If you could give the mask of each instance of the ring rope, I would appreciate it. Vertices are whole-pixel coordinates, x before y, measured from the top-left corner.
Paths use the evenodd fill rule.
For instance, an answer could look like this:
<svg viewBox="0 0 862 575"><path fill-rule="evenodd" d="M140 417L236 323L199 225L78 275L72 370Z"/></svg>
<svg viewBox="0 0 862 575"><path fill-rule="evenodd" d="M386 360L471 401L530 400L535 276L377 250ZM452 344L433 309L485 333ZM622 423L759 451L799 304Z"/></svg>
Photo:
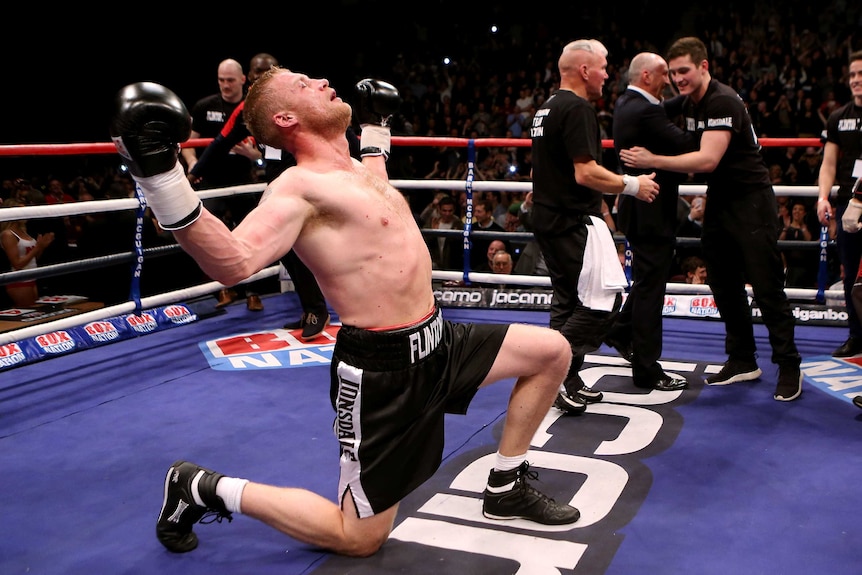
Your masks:
<svg viewBox="0 0 862 575"><path fill-rule="evenodd" d="M475 140L463 138L393 136L392 145L411 146L440 146L467 147L470 163L466 180L418 180L394 179L390 183L399 190L466 190L468 195L468 214L472 206L472 192L493 190L524 192L532 190L532 183L475 179L475 148L505 146L528 147L531 141L522 139L490 138ZM203 296L228 286L217 282L211 282L142 299L130 293L131 301L58 320L18 329L0 335L1 344L106 317L116 314L140 311L141 307L161 305ZM143 256L154 257L182 250L177 244L139 250L134 245L131 251L39 267L34 270L11 271L0 274L0 285L26 279L35 279L130 261ZM141 209L140 200L131 198L0 209L0 221L68 216L135 209ZM0 145L0 157L55 155L116 154L114 143L93 143L89 144ZM467 262L463 271L433 270L433 280L483 282L549 288L551 283L547 276L523 276L477 273L469 270ZM787 297L822 301L826 297L843 299L843 290L825 290L825 263L824 226L820 237L821 261L817 289L786 288ZM447 235L451 233L465 236L465 248L469 250L469 238L485 236L528 241L534 237L528 232L488 232L480 230L423 230L425 235ZM202 200L221 197L262 192L266 184L255 183L216 189L196 191ZM764 138L759 141L765 146L823 146L818 138ZM781 185L772 187L777 195L817 197L817 187ZM709 287L668 282L668 293L710 295ZM246 283L279 274L282 266L277 265L262 270L239 283ZM703 195L707 190L703 184L682 184L679 192L684 195ZM779 247L805 248L818 247L818 242L781 241ZM204 147L211 139L195 139L184 143L182 147ZM678 245L698 245L700 238L677 238ZM602 140L603 148L612 148L612 140Z"/></svg>
<svg viewBox="0 0 862 575"><path fill-rule="evenodd" d="M75 315L70 317L14 330L0 334L0 346L59 330L66 329L99 320L135 312L137 308L135 301L130 301L124 303L105 307ZM197 298L211 294L223 288L230 287L217 281L213 281L195 286L142 298L139 305L143 308L152 308ZM256 280L279 275L280 271L280 265L267 267L238 283L245 284Z"/></svg>

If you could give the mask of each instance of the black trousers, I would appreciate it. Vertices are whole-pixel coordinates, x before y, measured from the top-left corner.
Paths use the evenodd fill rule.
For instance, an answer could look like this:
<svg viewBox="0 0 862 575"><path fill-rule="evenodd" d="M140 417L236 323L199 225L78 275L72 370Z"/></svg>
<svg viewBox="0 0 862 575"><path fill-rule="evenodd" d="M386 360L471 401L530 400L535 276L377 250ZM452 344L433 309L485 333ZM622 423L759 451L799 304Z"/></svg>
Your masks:
<svg viewBox="0 0 862 575"><path fill-rule="evenodd" d="M327 312L327 303L314 275L300 259L292 249L280 259L290 276L304 313L313 313L319 316L324 316Z"/></svg>
<svg viewBox="0 0 862 575"><path fill-rule="evenodd" d="M587 308L578 295L578 283L583 269L589 221L587 216L571 221L560 234L533 233L544 257L553 289L549 326L562 333L571 346L573 357L567 381L575 376L583 364L585 355L599 348L608 332L621 304L621 294L617 299L612 312Z"/></svg>
<svg viewBox="0 0 862 575"><path fill-rule="evenodd" d="M662 351L664 297L674 255L675 238L655 236L634 236L627 237L632 253L632 284L629 295L617 319L610 335L614 340L622 342L631 342L634 355L631 363L634 382L638 384L649 385L665 375L659 363Z"/></svg>
<svg viewBox="0 0 862 575"><path fill-rule="evenodd" d="M795 343L795 322L784 288L783 264L777 242L779 234L774 193L770 188L708 203L701 242L707 267L708 281L718 310L726 330L725 348L729 357L747 360L757 358L751 309L745 287L751 285L755 301L762 313L762 319L767 329L772 350L771 360L775 364L797 366L802 362Z"/></svg>
<svg viewBox="0 0 862 575"><path fill-rule="evenodd" d="M862 338L862 320L860 316L862 309L853 297L853 288L862 257L862 233L848 233L843 230L842 217L847 205L847 201L838 201L835 218L838 226L837 243L838 251L841 263L844 267L844 275L843 286L848 316L849 335L858 338Z"/></svg>

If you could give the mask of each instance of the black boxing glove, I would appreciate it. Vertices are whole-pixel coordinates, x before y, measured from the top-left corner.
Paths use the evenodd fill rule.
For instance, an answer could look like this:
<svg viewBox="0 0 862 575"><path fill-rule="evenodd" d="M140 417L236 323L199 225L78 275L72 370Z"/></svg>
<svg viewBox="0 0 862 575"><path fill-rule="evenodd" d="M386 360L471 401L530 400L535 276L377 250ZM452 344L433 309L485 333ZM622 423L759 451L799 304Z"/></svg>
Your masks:
<svg viewBox="0 0 862 575"><path fill-rule="evenodd" d="M133 177L141 188L160 225L167 230L176 230L185 227L195 221L200 216L202 208L200 199L191 187L178 160L180 144L189 138L191 131L191 119L185 105L173 92L161 85L149 81L126 85L116 96L114 110L110 125L111 138Z"/></svg>
<svg viewBox="0 0 862 575"><path fill-rule="evenodd" d="M371 124L388 127L390 118L400 107L402 100L398 91L393 85L384 81L371 79L363 79L355 85L359 100L357 118L360 125Z"/></svg>
<svg viewBox="0 0 862 575"><path fill-rule="evenodd" d="M189 113L181 100L174 93L163 86L148 81L129 85L120 90L115 99L115 107L110 126L110 135L132 176L148 177L171 170L177 161L181 142L188 140L191 132L191 121Z"/></svg>
<svg viewBox="0 0 862 575"><path fill-rule="evenodd" d="M359 100L357 110L357 119L361 125L360 144L360 153L361 157L370 156L382 156L388 160L391 144L391 136L389 124L392 115L397 112L401 104L402 100L398 91L393 85L384 81L371 79L363 79L355 85Z"/></svg>

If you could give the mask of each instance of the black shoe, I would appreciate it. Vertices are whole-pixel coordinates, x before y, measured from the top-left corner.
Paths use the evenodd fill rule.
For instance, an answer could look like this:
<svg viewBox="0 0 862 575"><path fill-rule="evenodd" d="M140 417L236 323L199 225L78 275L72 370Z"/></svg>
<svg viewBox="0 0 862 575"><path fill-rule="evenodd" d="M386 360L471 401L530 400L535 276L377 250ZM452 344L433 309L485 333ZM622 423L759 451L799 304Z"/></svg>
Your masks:
<svg viewBox="0 0 862 575"><path fill-rule="evenodd" d="M656 380L651 382L635 382L635 386L639 388L649 389L653 389L661 391L678 391L688 388L688 384L687 380L680 378L672 377L666 374Z"/></svg>
<svg viewBox="0 0 862 575"><path fill-rule="evenodd" d="M778 382L774 395L774 399L778 401L791 401L800 397L802 390L803 375L799 366L779 366Z"/></svg>
<svg viewBox="0 0 862 575"><path fill-rule="evenodd" d="M193 525L198 522L204 523L221 522L225 518L232 522L232 517L215 491L217 482L223 475L186 461L176 461L169 469L165 478L163 503L157 523L157 539L169 550L176 553L189 552L198 546L198 538L192 530ZM192 492L192 483L199 474L198 491L206 506L196 505Z"/></svg>
<svg viewBox="0 0 862 575"><path fill-rule="evenodd" d="M529 472L529 463L525 461L518 468L507 471L490 471L488 483L483 495L483 515L489 519L503 520L521 518L547 525L562 525L576 522L580 516L579 510L569 505L558 504L551 498L543 494L528 484L526 479L537 480L537 472Z"/></svg>
<svg viewBox="0 0 862 575"><path fill-rule="evenodd" d="M305 324L306 315L304 312L299 319L295 321L286 323L282 328L289 330L293 330L303 328Z"/></svg>
<svg viewBox="0 0 862 575"><path fill-rule="evenodd" d="M614 348L618 352L621 357L630 362L633 360L633 351L631 342L624 342L609 338L608 338L603 341L608 346Z"/></svg>
<svg viewBox="0 0 862 575"><path fill-rule="evenodd" d="M585 385L575 393L576 397L585 403L595 403L600 402L603 398L603 393L599 391L595 391Z"/></svg>
<svg viewBox="0 0 862 575"><path fill-rule="evenodd" d="M725 363L721 370L716 374L706 377L704 381L707 385L724 385L737 382L750 381L759 378L762 372L755 360L741 360L730 358Z"/></svg>
<svg viewBox="0 0 862 575"><path fill-rule="evenodd" d="M862 338L850 336L840 347L833 351L832 357L840 358L851 357L862 353Z"/></svg>
<svg viewBox="0 0 862 575"><path fill-rule="evenodd" d="M568 396L574 395L580 402L589 404L600 402L603 398L602 392L594 390L586 385L577 373L564 383L564 387L567 391Z"/></svg>
<svg viewBox="0 0 862 575"><path fill-rule="evenodd" d="M304 319L305 323L300 337L302 340L307 341L312 340L319 336L330 322L331 317L329 313L318 315L310 312L305 315Z"/></svg>
<svg viewBox="0 0 862 575"><path fill-rule="evenodd" d="M858 395L860 396L855 396L852 401L853 404L861 409L862 409L862 395Z"/></svg>
<svg viewBox="0 0 862 575"><path fill-rule="evenodd" d="M556 408L569 414L575 415L579 415L585 412L587 408L586 402L585 402L578 397L570 395L568 392L560 391L553 405Z"/></svg>

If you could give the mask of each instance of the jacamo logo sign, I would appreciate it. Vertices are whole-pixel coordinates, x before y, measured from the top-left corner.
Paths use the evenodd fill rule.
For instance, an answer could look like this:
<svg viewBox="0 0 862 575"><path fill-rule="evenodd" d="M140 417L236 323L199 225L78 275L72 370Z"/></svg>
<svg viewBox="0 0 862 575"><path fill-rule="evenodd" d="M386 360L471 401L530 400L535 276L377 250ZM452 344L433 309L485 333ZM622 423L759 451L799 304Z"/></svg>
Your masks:
<svg viewBox="0 0 862 575"><path fill-rule="evenodd" d="M281 369L310 366L329 365L331 361L336 335L341 326L329 325L320 336L309 342L303 342L299 336L302 330L289 330L279 329L268 331L233 335L200 343L199 346L212 369L226 371L265 369Z"/></svg>

